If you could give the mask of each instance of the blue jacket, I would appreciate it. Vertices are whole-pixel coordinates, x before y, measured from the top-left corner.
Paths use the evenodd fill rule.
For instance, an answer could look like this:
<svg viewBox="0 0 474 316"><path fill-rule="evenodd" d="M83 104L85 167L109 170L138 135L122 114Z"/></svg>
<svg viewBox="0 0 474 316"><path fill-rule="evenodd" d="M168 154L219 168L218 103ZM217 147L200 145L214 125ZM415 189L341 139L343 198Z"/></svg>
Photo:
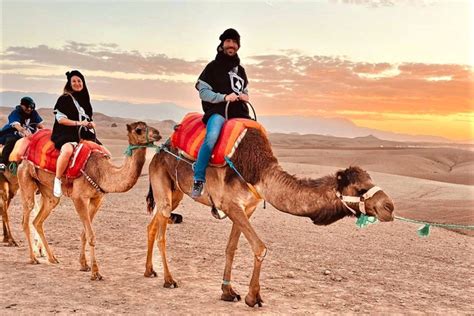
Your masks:
<svg viewBox="0 0 474 316"><path fill-rule="evenodd" d="M8 115L8 122L0 131L0 143L4 144L6 138L11 135L17 135L17 130L12 125L19 123L23 127L30 130L33 134L37 129L37 125L43 122L43 120L37 111L33 110L29 116L22 110L20 104Z"/></svg>

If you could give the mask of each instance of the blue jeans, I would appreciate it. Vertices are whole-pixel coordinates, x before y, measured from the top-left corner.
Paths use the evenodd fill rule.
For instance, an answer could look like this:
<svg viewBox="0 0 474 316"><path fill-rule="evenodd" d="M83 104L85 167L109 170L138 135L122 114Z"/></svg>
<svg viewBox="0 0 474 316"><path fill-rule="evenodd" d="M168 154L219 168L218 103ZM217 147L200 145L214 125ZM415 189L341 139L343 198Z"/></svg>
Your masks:
<svg viewBox="0 0 474 316"><path fill-rule="evenodd" d="M225 122L225 118L218 114L213 114L209 119L206 126L206 135L203 143L199 151L197 160L194 166L194 180L205 181L206 171L207 167L213 151L215 145L219 137L221 129Z"/></svg>

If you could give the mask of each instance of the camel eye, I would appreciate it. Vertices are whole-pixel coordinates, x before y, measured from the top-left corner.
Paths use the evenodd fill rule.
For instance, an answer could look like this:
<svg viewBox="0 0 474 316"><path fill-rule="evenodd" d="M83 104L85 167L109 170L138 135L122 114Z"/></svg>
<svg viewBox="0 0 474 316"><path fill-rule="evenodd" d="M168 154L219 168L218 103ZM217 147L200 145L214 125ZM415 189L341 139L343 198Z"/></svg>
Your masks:
<svg viewBox="0 0 474 316"><path fill-rule="evenodd" d="M143 130L140 128L136 128L135 130L138 135L142 135L141 134Z"/></svg>

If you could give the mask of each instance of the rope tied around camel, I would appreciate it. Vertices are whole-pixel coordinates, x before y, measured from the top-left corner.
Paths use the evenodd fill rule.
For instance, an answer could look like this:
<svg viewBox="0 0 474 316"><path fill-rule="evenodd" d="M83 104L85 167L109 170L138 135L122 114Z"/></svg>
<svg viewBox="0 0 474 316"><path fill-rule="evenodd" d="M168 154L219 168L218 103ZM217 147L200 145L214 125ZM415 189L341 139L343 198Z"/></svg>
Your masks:
<svg viewBox="0 0 474 316"><path fill-rule="evenodd" d="M418 228L417 232L420 237L428 237L430 233L431 227L438 227L455 229L470 230L474 230L474 225L467 225L453 224L430 222L410 219L398 216L395 216L395 219L406 222L421 224L424 224ZM355 225L359 228L364 228L379 221L373 216L368 216L363 214L357 220Z"/></svg>

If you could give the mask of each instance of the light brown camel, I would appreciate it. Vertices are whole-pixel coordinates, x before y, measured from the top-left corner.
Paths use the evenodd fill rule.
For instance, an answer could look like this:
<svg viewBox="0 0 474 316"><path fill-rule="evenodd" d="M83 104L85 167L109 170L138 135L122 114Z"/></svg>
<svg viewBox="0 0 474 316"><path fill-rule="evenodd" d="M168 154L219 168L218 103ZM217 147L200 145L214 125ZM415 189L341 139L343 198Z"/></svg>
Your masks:
<svg viewBox="0 0 474 316"><path fill-rule="evenodd" d="M360 216L359 204L350 202L344 205L337 192L343 195L345 199L363 196L366 191L368 196L364 202L366 214L377 217L381 221L393 221L394 204L388 195L375 187L368 173L358 167L351 167L336 174L317 179L298 179L282 170L272 152L270 144L266 136L256 129L249 129L232 158L237 169L248 182L254 185L263 198L280 211L298 216L308 217L317 225L328 225L342 218L353 214L345 205L349 206ZM211 167L207 169L205 192L197 201L203 204L216 207L226 213L233 223L226 250L226 262L223 276L222 293L221 299L227 301L241 300L230 284L232 265L241 231L248 241L254 254L254 267L248 293L245 298L245 303L251 307L262 304L259 281L261 266L267 250L248 220L261 200L255 197L232 169ZM148 199L149 212L155 201L154 216L148 227L148 244L145 277L156 276L152 263L154 241L157 240L163 263L164 275L164 287L173 287L177 286L169 270L166 255L166 235L167 219L183 197L183 193L190 195L193 178L193 173L189 165L162 151L155 155L150 164L149 171L152 194ZM169 148L175 153L175 148Z"/></svg>
<svg viewBox="0 0 474 316"><path fill-rule="evenodd" d="M10 223L8 211L11 201L17 192L19 187L17 177L13 175L10 171L6 170L6 171L0 173L0 191L1 199L0 208L0 212L2 216L3 228L3 236L4 234L3 242L8 243L9 246L18 246L17 242L14 240L11 228L10 227Z"/></svg>
<svg viewBox="0 0 474 316"><path fill-rule="evenodd" d="M127 125L129 145L134 147L131 156L126 157L123 165L119 167L112 165L109 159L100 153L92 153L84 171L87 175L99 188L94 188L84 175L73 180L70 186L66 186L63 181L63 191L65 195L71 198L84 227L81 237L80 271L92 271L91 280L102 280L95 255L95 234L91 224L100 206L106 193L113 193L126 192L134 186L138 179L146 159L146 146L162 138L155 128L147 126L145 122L137 122ZM41 240L44 245L49 262L54 263L58 262L46 240L43 228L43 224L55 206L59 203L59 199L53 196L53 184L54 174L37 168L30 161L23 161L18 168L18 176L24 213L23 220L23 226L28 243L31 263L35 264L39 263L33 251L32 246L29 225L25 224L29 222L30 211L34 202L35 191L39 190L42 196L42 204L38 214L32 223L40 235ZM86 240L89 244L92 269L88 266L85 253Z"/></svg>

